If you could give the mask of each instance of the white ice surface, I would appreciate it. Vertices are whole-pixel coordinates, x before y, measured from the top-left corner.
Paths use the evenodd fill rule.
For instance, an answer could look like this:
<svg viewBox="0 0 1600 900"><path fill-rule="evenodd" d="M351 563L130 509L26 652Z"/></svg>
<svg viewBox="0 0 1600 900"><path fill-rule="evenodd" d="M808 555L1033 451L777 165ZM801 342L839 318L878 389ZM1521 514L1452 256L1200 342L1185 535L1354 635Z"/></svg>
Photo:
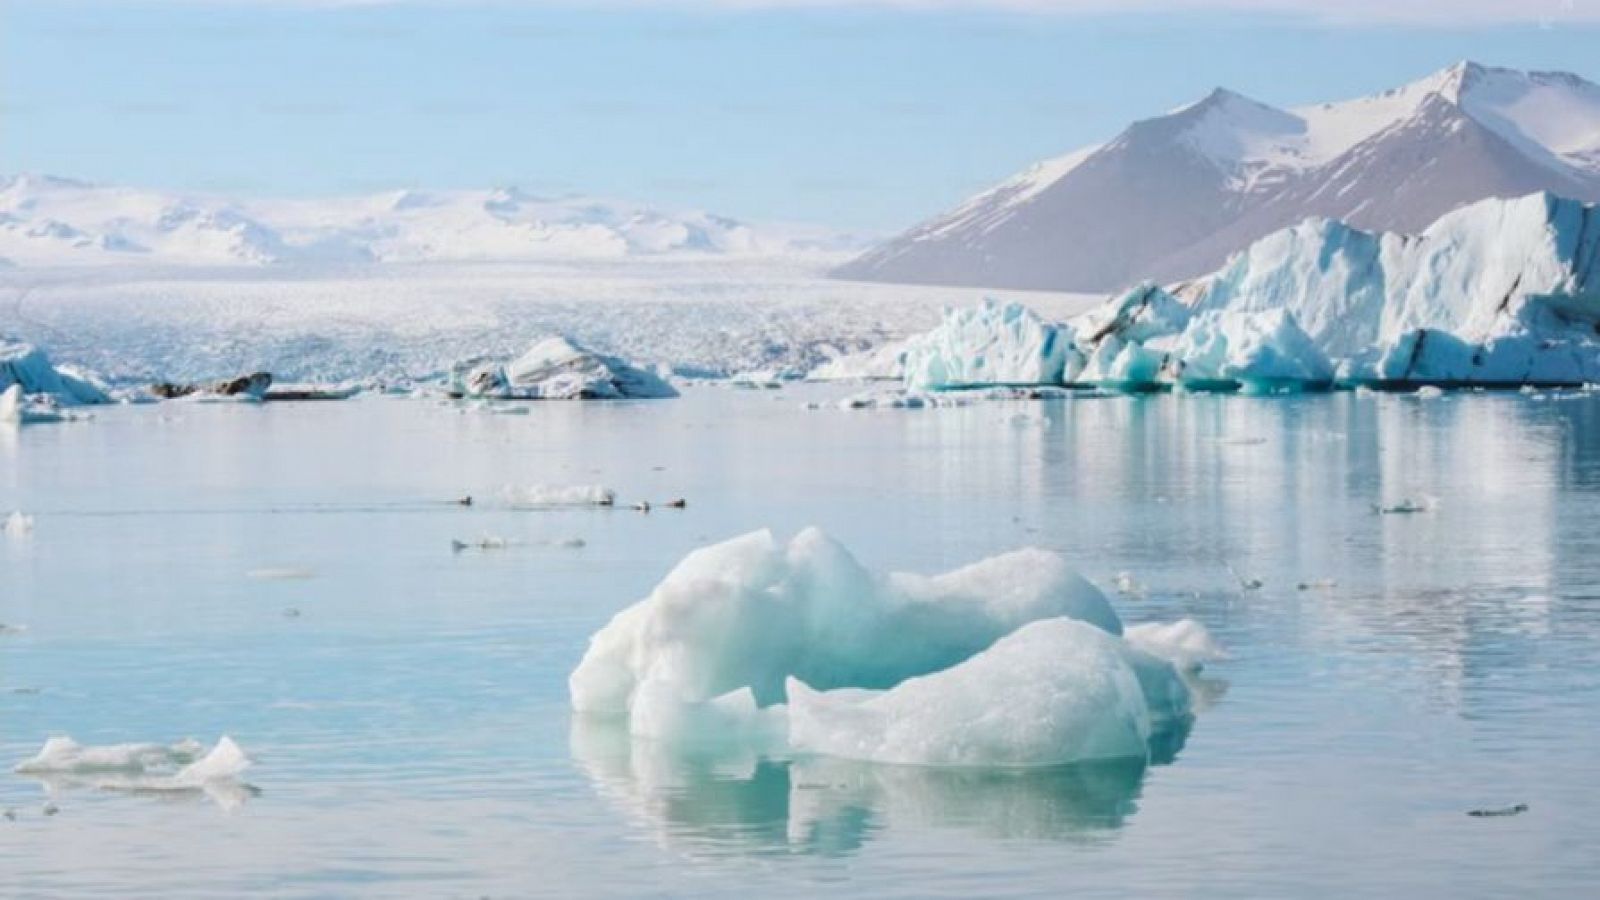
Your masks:
<svg viewBox="0 0 1600 900"><path fill-rule="evenodd" d="M1151 736L1188 720L1189 689L1168 657L1121 639L1121 623L1102 593L1045 550L1017 550L938 576L874 575L819 530L809 529L784 546L763 530L691 552L646 598L618 614L596 634L568 682L573 708L580 714L624 720L632 736L671 743L728 743L924 765L1044 765L1088 759L1147 756Z"/></svg>
<svg viewBox="0 0 1600 900"><path fill-rule="evenodd" d="M818 692L791 678L788 687L791 744L798 751L884 763L948 766L1044 766L1094 760L1145 756L1152 731L1151 715L1135 672L1126 660L1123 640L1087 624L1062 617L1027 624L957 666L905 681L885 691L850 689Z"/></svg>

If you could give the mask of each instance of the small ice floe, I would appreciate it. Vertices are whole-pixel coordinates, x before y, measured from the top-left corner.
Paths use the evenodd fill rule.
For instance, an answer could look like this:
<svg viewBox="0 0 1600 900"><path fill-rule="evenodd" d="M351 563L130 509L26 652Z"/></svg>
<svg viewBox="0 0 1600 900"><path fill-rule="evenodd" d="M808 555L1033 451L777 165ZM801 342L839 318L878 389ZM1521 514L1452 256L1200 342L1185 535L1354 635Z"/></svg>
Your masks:
<svg viewBox="0 0 1600 900"><path fill-rule="evenodd" d="M301 611L295 607L286 607L281 614L286 618L299 618L301 615Z"/></svg>
<svg viewBox="0 0 1600 900"><path fill-rule="evenodd" d="M1332 579L1318 579L1316 580L1304 581L1297 584L1298 591L1327 590L1337 587L1337 582Z"/></svg>
<svg viewBox="0 0 1600 900"><path fill-rule="evenodd" d="M316 573L310 569L287 567L267 567L249 570L245 573L246 577L255 580L304 580L314 578Z"/></svg>
<svg viewBox="0 0 1600 900"><path fill-rule="evenodd" d="M1496 808L1484 808L1474 809L1467 812L1467 816L1481 818L1507 817L1519 815L1529 810L1529 805L1525 803L1518 803L1512 806Z"/></svg>
<svg viewBox="0 0 1600 900"><path fill-rule="evenodd" d="M531 509L592 506L601 507L615 506L616 496L612 489L598 484L584 485L560 485L536 484L528 486L507 485L503 490L506 501L514 508Z"/></svg>
<svg viewBox="0 0 1600 900"><path fill-rule="evenodd" d="M13 426L86 420L93 417L89 414L66 409L58 396L46 394L26 396L19 384L13 384L0 393L0 426Z"/></svg>
<svg viewBox="0 0 1600 900"><path fill-rule="evenodd" d="M4 521L4 525L0 527L0 532L9 539L20 540L30 537L34 530L34 518L19 511L13 511Z"/></svg>
<svg viewBox="0 0 1600 900"><path fill-rule="evenodd" d="M1113 582L1119 594L1130 596L1143 596L1144 588L1130 572L1120 572L1114 577Z"/></svg>
<svg viewBox="0 0 1600 900"><path fill-rule="evenodd" d="M749 390L773 390L780 389L783 385L783 374L774 370L761 370L737 373L729 377L728 382L732 387Z"/></svg>
<svg viewBox="0 0 1600 900"><path fill-rule="evenodd" d="M1201 671L1205 663L1228 658L1227 654L1202 624L1190 617L1168 623L1148 623L1124 627L1123 638L1132 646L1171 663L1181 671L1195 673Z"/></svg>
<svg viewBox="0 0 1600 900"><path fill-rule="evenodd" d="M1375 505L1373 510L1382 515L1397 515L1421 513L1429 511L1432 506L1430 499L1425 498L1419 499L1403 498L1395 503L1384 505Z"/></svg>
<svg viewBox="0 0 1600 900"><path fill-rule="evenodd" d="M1426 385L1417 388L1413 395L1417 400L1428 400L1440 398L1444 395L1443 389L1434 385Z"/></svg>
<svg viewBox="0 0 1600 900"><path fill-rule="evenodd" d="M670 509L687 509L687 500L682 498L677 498L666 502L664 506Z"/></svg>
<svg viewBox="0 0 1600 900"><path fill-rule="evenodd" d="M451 542L452 552L459 553L471 551L497 551L519 546L534 547L543 546L570 549L579 549L586 546L586 542L583 538L573 537L547 540L525 541L513 541L499 536L485 535L475 540L465 541L454 538Z"/></svg>
<svg viewBox="0 0 1600 900"><path fill-rule="evenodd" d="M1264 581L1256 577L1243 575L1230 563L1224 563L1227 569L1237 582L1242 590L1247 592L1259 590L1264 586Z"/></svg>
<svg viewBox="0 0 1600 900"><path fill-rule="evenodd" d="M137 794L165 795L202 793L226 808L233 808L258 792L255 788L240 781L241 774L253 764L242 748L225 734L209 749L191 738L172 744L132 743L86 747L67 736L50 737L36 755L14 766L14 772L41 780L52 789L80 787Z"/></svg>
<svg viewBox="0 0 1600 900"><path fill-rule="evenodd" d="M641 501L634 504L632 508L636 511L644 513L649 513L652 509L651 504L647 501Z"/></svg>

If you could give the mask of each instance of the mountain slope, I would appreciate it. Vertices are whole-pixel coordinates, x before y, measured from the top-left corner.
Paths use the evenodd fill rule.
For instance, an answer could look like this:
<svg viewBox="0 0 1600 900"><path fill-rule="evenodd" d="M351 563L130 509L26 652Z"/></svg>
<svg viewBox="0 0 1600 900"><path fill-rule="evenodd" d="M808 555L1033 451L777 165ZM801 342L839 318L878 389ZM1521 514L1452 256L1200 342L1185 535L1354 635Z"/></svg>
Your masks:
<svg viewBox="0 0 1600 900"><path fill-rule="evenodd" d="M1415 231L1452 209L1490 196L1509 197L1544 190L1583 200L1600 200L1600 87L1564 73L1526 73L1462 63L1399 89L1347 102L1284 111L1220 89L1197 103L1132 125L1112 141L1041 165L835 270L835 276L863 280L1062 290L1113 290L1142 279L1177 280L1213 269L1254 239L1313 215L1339 218L1366 229Z"/></svg>

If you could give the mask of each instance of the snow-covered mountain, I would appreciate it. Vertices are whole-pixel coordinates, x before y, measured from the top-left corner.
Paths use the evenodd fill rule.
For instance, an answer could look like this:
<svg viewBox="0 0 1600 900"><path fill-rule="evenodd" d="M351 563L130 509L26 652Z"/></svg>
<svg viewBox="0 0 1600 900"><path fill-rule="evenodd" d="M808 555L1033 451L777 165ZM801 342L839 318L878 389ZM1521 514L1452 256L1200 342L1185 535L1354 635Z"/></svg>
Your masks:
<svg viewBox="0 0 1600 900"><path fill-rule="evenodd" d="M60 266L134 264L229 266L316 262L533 261L560 259L601 259L678 254L711 255L791 254L845 250L827 232L797 228L760 228L704 212L667 213L646 206L567 197L539 197L514 188L476 191L397 191L370 195L312 199L234 199L92 184L46 176L24 175L0 180L0 266Z"/></svg>
<svg viewBox="0 0 1600 900"><path fill-rule="evenodd" d="M1283 111L1220 88L1195 104L1132 125L1110 142L1045 162L839 268L834 274L851 279L1034 289L1114 290L1140 280L1173 281L1209 271L1259 237L1313 216L1335 218L1365 229L1415 233L1448 211L1487 197L1514 197L1542 190L1586 201L1600 200L1600 88L1572 74L1490 68L1466 61L1403 87L1355 100Z"/></svg>

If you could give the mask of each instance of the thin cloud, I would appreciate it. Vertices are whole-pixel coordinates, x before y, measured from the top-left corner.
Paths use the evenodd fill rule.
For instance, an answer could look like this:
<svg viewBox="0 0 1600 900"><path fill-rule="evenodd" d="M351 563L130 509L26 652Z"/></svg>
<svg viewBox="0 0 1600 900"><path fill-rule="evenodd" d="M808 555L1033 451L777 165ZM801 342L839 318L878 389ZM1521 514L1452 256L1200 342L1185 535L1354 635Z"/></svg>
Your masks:
<svg viewBox="0 0 1600 900"><path fill-rule="evenodd" d="M1516 24L1558 27L1563 24L1600 24L1600 0L1334 0L144 0L153 5L204 7L278 6L338 9L402 6L444 8L465 6L518 8L752 11L773 10L887 10L911 13L965 12L980 11L1057 16L1098 16L1120 14L1174 14L1185 13L1254 14L1336 24L1369 23L1449 27ZM54 3L60 0L12 0L16 2Z"/></svg>

